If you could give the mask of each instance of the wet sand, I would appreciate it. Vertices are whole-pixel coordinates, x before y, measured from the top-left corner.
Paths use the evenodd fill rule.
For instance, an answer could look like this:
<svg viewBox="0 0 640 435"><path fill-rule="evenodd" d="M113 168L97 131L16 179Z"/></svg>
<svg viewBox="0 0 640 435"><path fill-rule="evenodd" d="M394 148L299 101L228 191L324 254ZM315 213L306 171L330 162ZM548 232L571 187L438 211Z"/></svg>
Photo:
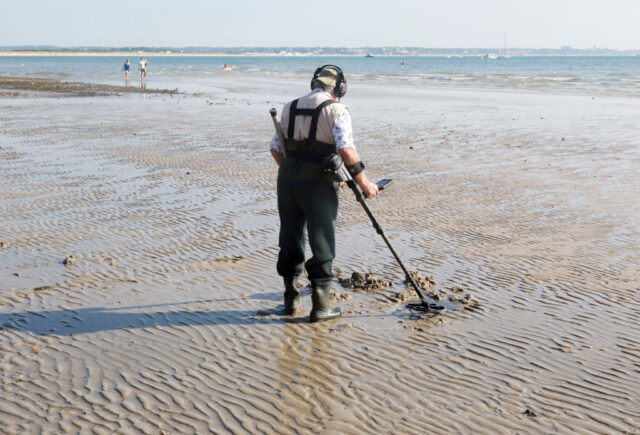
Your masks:
<svg viewBox="0 0 640 435"><path fill-rule="evenodd" d="M348 189L341 192L336 264L347 278L354 272L370 272L394 285L377 291L352 291L335 282L333 291L347 315L336 321L308 325L309 289L303 289L303 312L291 319L256 313L280 305L282 288L275 272L278 226L275 191L275 167L266 148L273 132L268 110L305 91L308 83L237 76L212 80L212 93L195 95L130 94L95 97L60 98L35 91L26 98L0 97L0 175L0 423L5 433L378 433L640 433L640 269L639 98L518 93L353 84L345 101L352 109L356 141L371 178L394 178L394 185L368 204L409 269L435 278L435 289L447 295L468 294L479 304L475 310L456 305L438 315L415 316L392 296L406 291L401 271Z"/></svg>

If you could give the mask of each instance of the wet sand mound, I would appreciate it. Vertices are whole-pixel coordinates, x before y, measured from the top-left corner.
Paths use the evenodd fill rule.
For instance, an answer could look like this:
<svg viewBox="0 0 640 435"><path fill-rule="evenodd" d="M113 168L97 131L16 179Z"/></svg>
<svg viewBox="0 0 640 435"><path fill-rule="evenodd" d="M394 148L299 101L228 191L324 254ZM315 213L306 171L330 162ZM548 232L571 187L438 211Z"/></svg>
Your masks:
<svg viewBox="0 0 640 435"><path fill-rule="evenodd" d="M410 301L417 298L415 291L409 284L403 291L394 291L395 286L393 281L382 279L369 272L360 272L354 271L349 278L338 278L338 282L346 289L351 290L355 293L364 293L374 295L379 302L400 303ZM430 282L416 273L413 274L420 277L415 282L423 289L424 284ZM345 300L343 296L342 299L337 297L331 299L337 301ZM350 295L348 293L343 295Z"/></svg>
<svg viewBox="0 0 640 435"><path fill-rule="evenodd" d="M405 303L419 299L417 293L408 279L404 279L405 287L403 291L394 291L394 282L382 279L369 272L360 272L354 271L349 278L338 278L338 282L346 289L351 290L355 293L365 293L375 295L378 301L393 303ZM424 275L414 270L410 275L418 286L421 293L427 298L430 303L436 303L450 310L466 308L472 310L480 307L480 302L474 298L470 292L461 286L454 286L448 291L435 289L436 282L432 275ZM348 293L332 293L332 302L340 302L350 300L352 296Z"/></svg>
<svg viewBox="0 0 640 435"><path fill-rule="evenodd" d="M331 292L330 295L330 299L331 303L339 303L348 301L353 299L353 295L349 293L345 293Z"/></svg>
<svg viewBox="0 0 640 435"><path fill-rule="evenodd" d="M393 286L393 282L381 279L370 273L353 272L350 278L338 278L338 282L345 288L358 292L373 293L388 289Z"/></svg>
<svg viewBox="0 0 640 435"><path fill-rule="evenodd" d="M433 288L436 284L435 280L432 275L423 276L420 272L414 271L413 272L409 272L410 276L421 289L428 289ZM405 284L409 285L410 281L408 279L404 279Z"/></svg>
<svg viewBox="0 0 640 435"><path fill-rule="evenodd" d="M462 286L454 285L449 291L441 289L437 291L435 278L430 275L424 276L418 272L410 272L411 276L420 289L430 302L436 302L438 305L443 306L450 310L463 308L468 309L476 309L480 307L480 302L474 298L470 292ZM410 281L406 278L404 282L407 285L405 291L397 295L398 302L404 302L414 300L417 296Z"/></svg>

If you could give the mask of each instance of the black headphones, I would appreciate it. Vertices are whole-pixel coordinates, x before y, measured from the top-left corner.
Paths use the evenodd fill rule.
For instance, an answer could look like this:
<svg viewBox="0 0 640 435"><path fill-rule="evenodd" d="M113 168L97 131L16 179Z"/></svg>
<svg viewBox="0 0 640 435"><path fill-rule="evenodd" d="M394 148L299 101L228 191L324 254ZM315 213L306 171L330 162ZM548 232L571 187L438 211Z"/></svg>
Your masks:
<svg viewBox="0 0 640 435"><path fill-rule="evenodd" d="M338 98L343 98L347 91L347 82L342 71L337 65L327 64L317 68L315 72L311 81L311 85L312 91L314 83L322 71L327 68L331 68L337 70L337 81L332 91L334 95Z"/></svg>

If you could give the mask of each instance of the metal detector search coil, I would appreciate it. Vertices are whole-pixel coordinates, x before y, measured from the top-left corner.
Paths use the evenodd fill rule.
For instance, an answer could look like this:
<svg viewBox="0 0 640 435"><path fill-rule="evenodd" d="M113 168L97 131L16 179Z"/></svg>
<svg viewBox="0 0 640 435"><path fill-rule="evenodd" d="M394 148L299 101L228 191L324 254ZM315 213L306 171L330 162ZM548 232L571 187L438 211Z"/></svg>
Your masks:
<svg viewBox="0 0 640 435"><path fill-rule="evenodd" d="M422 302L418 302L420 303L410 303L406 304L406 307L411 310L418 311L428 312L432 310L438 312L443 311L446 309L444 306L433 303L429 304L425 304Z"/></svg>

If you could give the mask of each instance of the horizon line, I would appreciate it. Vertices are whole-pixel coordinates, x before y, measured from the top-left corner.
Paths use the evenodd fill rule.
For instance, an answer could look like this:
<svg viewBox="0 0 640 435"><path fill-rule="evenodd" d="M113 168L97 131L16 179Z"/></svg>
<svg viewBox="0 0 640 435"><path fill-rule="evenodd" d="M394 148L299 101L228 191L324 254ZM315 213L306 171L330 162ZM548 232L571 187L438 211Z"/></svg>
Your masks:
<svg viewBox="0 0 640 435"><path fill-rule="evenodd" d="M22 44L20 45L6 45L0 46L3 50L32 49L37 48L45 50L58 49L138 49L142 48L158 50L169 49L177 50L182 49L249 49L253 48L266 49L325 49L348 50L383 49L406 49L429 50L547 50L564 50L587 51L601 50L620 51L639 51L640 48L622 48L601 47L597 46L586 48L579 48L568 45L557 47L454 47L419 46L405 45L346 46L302 45L218 45L189 45L179 46L157 45L63 45L39 44Z"/></svg>

